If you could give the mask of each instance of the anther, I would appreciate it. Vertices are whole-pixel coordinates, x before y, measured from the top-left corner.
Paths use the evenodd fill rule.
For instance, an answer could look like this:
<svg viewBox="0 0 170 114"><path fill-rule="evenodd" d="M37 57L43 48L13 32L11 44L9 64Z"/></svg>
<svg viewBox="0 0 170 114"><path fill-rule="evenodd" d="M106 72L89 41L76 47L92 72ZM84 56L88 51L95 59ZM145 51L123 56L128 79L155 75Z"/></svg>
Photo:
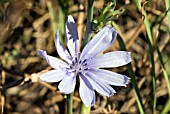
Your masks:
<svg viewBox="0 0 170 114"><path fill-rule="evenodd" d="M75 57L75 61L77 64L78 60L77 57Z"/></svg>
<svg viewBox="0 0 170 114"><path fill-rule="evenodd" d="M84 70L89 70L89 68L85 68Z"/></svg>
<svg viewBox="0 0 170 114"><path fill-rule="evenodd" d="M84 59L82 63L84 63L88 60L86 58L85 61Z"/></svg>
<svg viewBox="0 0 170 114"><path fill-rule="evenodd" d="M79 64L81 64L81 60L80 59Z"/></svg>
<svg viewBox="0 0 170 114"><path fill-rule="evenodd" d="M86 63L82 65L86 66L88 64Z"/></svg>
<svg viewBox="0 0 170 114"><path fill-rule="evenodd" d="M81 73L82 72L78 72L79 76Z"/></svg>
<svg viewBox="0 0 170 114"><path fill-rule="evenodd" d="M74 59L72 62L72 65L74 65Z"/></svg>

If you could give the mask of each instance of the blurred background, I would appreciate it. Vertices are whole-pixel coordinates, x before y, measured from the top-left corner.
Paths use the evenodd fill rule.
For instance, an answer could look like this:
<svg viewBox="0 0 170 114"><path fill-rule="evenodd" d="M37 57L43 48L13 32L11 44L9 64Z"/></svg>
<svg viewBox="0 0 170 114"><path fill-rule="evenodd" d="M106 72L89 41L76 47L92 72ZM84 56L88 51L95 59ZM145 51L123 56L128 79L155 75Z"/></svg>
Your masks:
<svg viewBox="0 0 170 114"><path fill-rule="evenodd" d="M72 15L76 21L80 42L81 44L86 30L87 10L88 0L0 0L0 91L0 111L5 114L63 114L66 112L65 107L65 99L60 93L57 88L58 83L48 84L39 80L39 75L51 69L51 67L41 58L37 54L38 49L46 50L49 55L59 57L56 51L53 38L56 31L60 28L60 39L65 45L64 34L64 26L67 15ZM96 105L92 107L91 112L93 114L136 114L144 112L144 113L149 114L153 113L156 114L162 113L163 114L170 113L170 86L169 82L170 70L170 38L169 34L170 28L170 0L152 0L148 1L144 0L115 0L94 0L94 6L92 30L93 30L92 35L96 34L100 28L106 24L114 26L119 34L118 38L110 48L105 51L106 52L118 50L127 50L131 52L132 58L132 63L128 66L111 69L112 71L126 75L131 78L131 82L126 88L122 87L113 87L117 92L115 95L109 98L102 96L96 93ZM78 88L79 84L77 84L73 99L73 108L74 114L79 114L80 106L81 101L79 97ZM110 7L106 14L112 13L111 17L109 20L101 16L103 8ZM102 17L102 21L97 17ZM109 6L110 2L114 5Z"/></svg>

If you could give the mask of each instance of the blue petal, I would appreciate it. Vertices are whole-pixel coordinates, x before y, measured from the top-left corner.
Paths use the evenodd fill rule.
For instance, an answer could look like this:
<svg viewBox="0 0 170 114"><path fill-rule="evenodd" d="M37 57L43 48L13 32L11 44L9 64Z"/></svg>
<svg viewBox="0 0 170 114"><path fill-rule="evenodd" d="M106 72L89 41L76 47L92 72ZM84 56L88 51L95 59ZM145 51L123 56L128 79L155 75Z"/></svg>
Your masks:
<svg viewBox="0 0 170 114"><path fill-rule="evenodd" d="M68 94L69 94L74 91L75 86L76 82L76 76L72 77L66 76L60 83L58 87L61 93Z"/></svg>
<svg viewBox="0 0 170 114"><path fill-rule="evenodd" d="M72 57L76 56L74 55L78 56L78 35L74 19L73 18L71 15L69 15L66 21L65 29L66 33L66 37L67 43L68 48Z"/></svg>
<svg viewBox="0 0 170 114"><path fill-rule="evenodd" d="M91 58L98 55L98 54L102 52L106 49L112 44L115 39L117 35L117 31L113 28L108 27L110 26L107 26L103 27L103 29L95 35L91 41L87 44L83 50L81 55L80 58L80 59L84 60L85 59Z"/></svg>
<svg viewBox="0 0 170 114"><path fill-rule="evenodd" d="M41 80L47 82L57 82L61 80L66 76L64 72L63 73L62 69L58 69L56 70L52 70L42 74L40 77Z"/></svg>
<svg viewBox="0 0 170 114"><path fill-rule="evenodd" d="M56 69L58 68L69 67L68 64L67 64L64 62L54 57L47 55L46 51L40 50L38 50L38 55L40 56L45 60L46 60L47 63L52 67Z"/></svg>
<svg viewBox="0 0 170 114"><path fill-rule="evenodd" d="M129 63L130 61L131 63L131 59L130 52L124 51L114 51L116 52L111 52L104 54L100 56L98 56L91 61L90 62L89 66L87 67L96 68L104 68L117 67L125 65Z"/></svg>
<svg viewBox="0 0 170 114"><path fill-rule="evenodd" d="M129 79L127 76L115 73L107 70L99 69L95 70L97 69L89 69L89 72L95 76L93 77L100 79L101 81L111 85L118 86L125 86L125 88L127 83L128 85L129 81L130 77Z"/></svg>
<svg viewBox="0 0 170 114"><path fill-rule="evenodd" d="M88 72L87 71L85 75L88 80L94 89L99 93L105 96L111 97L109 96L111 96L115 93L117 92L110 86L110 85L105 82L104 82L98 78L95 74Z"/></svg>
<svg viewBox="0 0 170 114"><path fill-rule="evenodd" d="M86 107L91 106L93 106L95 103L95 94L93 89L90 83L86 78L85 76L81 75L79 76L80 82L79 92L80 96L81 100L82 100Z"/></svg>
<svg viewBox="0 0 170 114"><path fill-rule="evenodd" d="M59 32L58 30L55 35L55 36L54 40L57 51L60 57L62 58L69 63L71 62L71 58L70 55L66 49L61 43L59 40L58 36Z"/></svg>

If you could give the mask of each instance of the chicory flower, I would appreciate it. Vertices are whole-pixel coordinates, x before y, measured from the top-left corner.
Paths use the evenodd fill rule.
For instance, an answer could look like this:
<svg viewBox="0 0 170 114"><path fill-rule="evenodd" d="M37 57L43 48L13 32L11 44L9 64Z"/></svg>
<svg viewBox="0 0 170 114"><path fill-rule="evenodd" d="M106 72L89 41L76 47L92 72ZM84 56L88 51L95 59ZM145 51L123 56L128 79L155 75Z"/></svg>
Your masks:
<svg viewBox="0 0 170 114"><path fill-rule="evenodd" d="M78 51L79 41L77 32L75 22L72 16L68 16L65 27L67 45L68 47L68 51L61 43L58 38L59 30L56 34L54 40L57 51L59 55L63 60L63 61L57 58L47 55L46 51L40 50L38 52L39 55L48 62L49 65L55 69L50 71L49 71L41 75L40 78L43 81L52 83L61 81L58 86L60 92L65 94L69 94L74 91L76 83L76 79L78 76L80 85L79 90L80 97L83 102L86 106L93 106L95 103L95 94L94 90L95 90L102 95L110 97L117 92L110 85L119 86L127 86L129 79L127 76L115 73L108 70L100 69L103 68L108 68L117 67L128 64L131 61L130 52L125 51L121 51L109 52L101 55L102 52L110 46L111 46L115 39L116 39L117 33L115 29L108 26L103 27L102 30L97 33L92 39L84 48L80 54Z"/></svg>

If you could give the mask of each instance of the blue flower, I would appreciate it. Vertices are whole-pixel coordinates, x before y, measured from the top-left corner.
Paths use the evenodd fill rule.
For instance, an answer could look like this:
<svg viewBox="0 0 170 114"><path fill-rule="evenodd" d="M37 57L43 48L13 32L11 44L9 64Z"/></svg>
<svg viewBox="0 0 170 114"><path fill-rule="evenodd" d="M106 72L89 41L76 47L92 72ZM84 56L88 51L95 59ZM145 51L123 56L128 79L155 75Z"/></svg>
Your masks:
<svg viewBox="0 0 170 114"><path fill-rule="evenodd" d="M119 86L127 86L129 79L127 76L115 73L108 70L100 69L103 68L108 68L117 67L128 64L131 61L130 52L124 51L120 51L110 52L100 55L104 50L111 46L115 39L116 39L117 33L115 29L108 26L103 27L101 31L96 34L92 39L84 48L80 54L78 51L78 42L79 44L77 29L76 31L76 26L74 20L72 16L68 16L65 27L67 46L68 46L68 50L61 44L58 37L59 31L56 33L54 41L57 51L59 55L64 61L54 57L47 55L46 51L40 50L38 52L39 55L48 62L49 65L55 69L50 71L49 71L41 75L40 78L42 81L49 82L57 82L61 81L58 86L61 93L68 94L74 91L77 77L79 78L79 84L80 82L79 91L80 97L83 102L86 106L93 106L95 103L95 94L94 90L95 90L102 95L110 97L117 92L110 85Z"/></svg>

